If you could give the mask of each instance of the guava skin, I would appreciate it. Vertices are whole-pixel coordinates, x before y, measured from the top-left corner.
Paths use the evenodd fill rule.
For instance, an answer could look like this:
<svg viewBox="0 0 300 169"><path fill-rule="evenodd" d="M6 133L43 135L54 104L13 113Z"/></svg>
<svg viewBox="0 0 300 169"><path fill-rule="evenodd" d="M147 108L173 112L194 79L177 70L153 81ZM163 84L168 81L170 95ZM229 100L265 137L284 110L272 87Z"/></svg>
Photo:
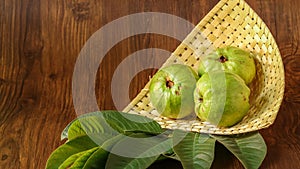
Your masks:
<svg viewBox="0 0 300 169"><path fill-rule="evenodd" d="M213 52L206 56L200 59L200 62L198 72L200 76L207 72L209 72L219 70L223 70L225 71L234 73L238 75L244 80L247 85L251 83L256 73L256 69L254 59L252 55L248 52L236 47L230 46L228 46L223 48L219 48L214 52Z"/></svg>
<svg viewBox="0 0 300 169"><path fill-rule="evenodd" d="M205 73L197 82L195 92L194 90L195 111L198 117L203 121L207 121L216 126L221 127L229 127L234 125L242 120L242 119L247 113L250 107L249 100L250 90L242 78L235 74L229 72L219 71L215 71L213 72Z"/></svg>
<svg viewBox="0 0 300 169"><path fill-rule="evenodd" d="M150 100L152 104L161 115L170 118L176 119L183 118L193 113L194 109L194 103L193 94L196 84L198 77L195 71L194 71L189 67L185 65L178 64L174 64L163 68L156 73L151 80L149 88Z"/></svg>

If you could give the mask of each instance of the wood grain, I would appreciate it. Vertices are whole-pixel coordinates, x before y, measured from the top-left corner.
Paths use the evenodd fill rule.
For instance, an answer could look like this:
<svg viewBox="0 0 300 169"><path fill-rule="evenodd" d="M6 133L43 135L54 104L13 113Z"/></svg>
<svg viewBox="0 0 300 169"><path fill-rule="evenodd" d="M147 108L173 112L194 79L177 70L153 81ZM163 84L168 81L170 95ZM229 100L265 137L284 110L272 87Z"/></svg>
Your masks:
<svg viewBox="0 0 300 169"><path fill-rule="evenodd" d="M51 152L61 144L60 133L69 122L76 117L72 99L72 77L75 63L81 49L92 34L106 24L120 17L139 12L160 12L172 14L183 18L196 25L219 0L98 0L67 0L63 1L57 0L25 0L21 1L13 0L0 0L0 137L0 168L7 169L44 168L47 159ZM268 25L276 40L280 49L285 68L285 80L286 84L284 100L277 118L275 124L261 132L266 141L268 148L268 154L261 167L266 169L299 168L300 162L300 68L299 64L300 60L300 15L298 11L300 7L300 0L246 0ZM111 82L114 72L120 63L129 55L142 49L153 48L160 48L172 52L180 42L172 38L154 34L143 34L128 38L118 43L107 53L98 70L96 92L99 109L115 109L110 90ZM241 164L221 145L217 145L216 152L216 157L212 168L242 168ZM130 83L129 95L131 99L137 94L148 80L149 76L155 73L156 69L150 69L139 73ZM167 161L155 164L149 168L182 168L179 163L172 161Z"/></svg>

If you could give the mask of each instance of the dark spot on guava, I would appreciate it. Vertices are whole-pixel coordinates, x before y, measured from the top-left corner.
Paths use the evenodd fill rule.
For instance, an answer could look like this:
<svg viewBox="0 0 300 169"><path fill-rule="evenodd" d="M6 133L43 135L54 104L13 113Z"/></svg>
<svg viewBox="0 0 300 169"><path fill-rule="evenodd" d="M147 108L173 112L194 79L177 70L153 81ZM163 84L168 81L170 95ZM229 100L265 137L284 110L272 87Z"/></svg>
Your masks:
<svg viewBox="0 0 300 169"><path fill-rule="evenodd" d="M166 84L166 85L168 88L172 88L174 86L174 82L169 79L167 79Z"/></svg>
<svg viewBox="0 0 300 169"><path fill-rule="evenodd" d="M225 56L224 58L223 54L221 57L220 55L219 61L222 63L226 62L227 60Z"/></svg>
<svg viewBox="0 0 300 169"><path fill-rule="evenodd" d="M199 98L199 102L202 103L203 102L203 98Z"/></svg>
<svg viewBox="0 0 300 169"><path fill-rule="evenodd" d="M180 92L182 88L181 86L178 86L178 90L175 91L176 96L177 95L180 95Z"/></svg>

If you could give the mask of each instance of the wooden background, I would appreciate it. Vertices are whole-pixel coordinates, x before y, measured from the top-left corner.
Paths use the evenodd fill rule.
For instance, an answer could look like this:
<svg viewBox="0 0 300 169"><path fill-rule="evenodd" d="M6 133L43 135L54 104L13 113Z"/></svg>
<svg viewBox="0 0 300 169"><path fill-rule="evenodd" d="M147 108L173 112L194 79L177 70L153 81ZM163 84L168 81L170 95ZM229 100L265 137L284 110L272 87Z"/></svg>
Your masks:
<svg viewBox="0 0 300 169"><path fill-rule="evenodd" d="M76 60L81 49L90 36L104 25L120 17L139 12L162 12L172 14L183 18L196 25L219 0L50 0L0 0L0 169L35 169L44 168L47 159L51 152L60 145L60 132L76 115L73 105L71 88L73 71ZM261 168L272 169L292 169L299 168L300 164L300 51L300 0L246 0L266 23L275 37L282 55L286 76L286 84L284 100L274 125L261 131L268 147L268 153ZM118 65L129 55L138 50L155 47L167 50L172 52L180 42L170 37L152 34L144 34L128 38L115 45L106 55L98 70L96 95L100 109L115 109L111 96L110 89L112 76ZM212 168L242 168L241 164L222 146L217 145L215 161ZM156 70L150 69L138 74L131 82L129 92L131 100L148 80L148 76L154 74ZM151 168L181 168L179 163L172 161L167 161L151 166Z"/></svg>

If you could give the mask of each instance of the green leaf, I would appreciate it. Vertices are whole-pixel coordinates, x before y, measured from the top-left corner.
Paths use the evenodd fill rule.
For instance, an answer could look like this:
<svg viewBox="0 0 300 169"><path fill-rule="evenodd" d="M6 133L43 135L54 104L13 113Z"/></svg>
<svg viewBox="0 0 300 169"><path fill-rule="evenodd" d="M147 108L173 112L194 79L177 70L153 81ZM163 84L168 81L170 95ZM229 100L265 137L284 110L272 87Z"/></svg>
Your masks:
<svg viewBox="0 0 300 169"><path fill-rule="evenodd" d="M96 135L104 134L110 138L118 134L118 132L113 129L106 121L103 116L104 115L100 112L94 112L86 114L85 114L72 121L63 131L61 135L61 139L63 139L67 138L71 140L77 137L82 137L80 136L88 135L91 137L98 136Z"/></svg>
<svg viewBox="0 0 300 169"><path fill-rule="evenodd" d="M71 125L80 119L88 117L93 115L95 113L87 113L89 114L85 114L78 117L69 123L62 132L61 135L61 140L66 139L68 139L68 132L70 128ZM82 129L81 125L75 124L77 125L73 125L78 127L77 131L78 135L86 135L84 130Z"/></svg>
<svg viewBox="0 0 300 169"><path fill-rule="evenodd" d="M99 149L99 147L94 147L96 148L93 148L84 152L80 157L75 160L73 164L68 168L70 169L82 169L86 163L87 161L93 153Z"/></svg>
<svg viewBox="0 0 300 169"><path fill-rule="evenodd" d="M115 111L104 111L100 112L95 112L86 114L79 117L73 121L66 127L62 133L61 138L63 139L68 138L71 143L78 139L84 137L90 137L96 143L103 146L92 152L91 153L88 149L80 151L75 151L71 153L68 153L61 158L57 166L61 165L65 161L64 165L77 167L80 166L80 168L104 168L107 157L109 154L109 149L114 145L120 140L127 135L132 135L132 133L141 132L149 134L156 135L162 133L163 131L160 126L157 122L151 119L142 116L123 113ZM62 151L68 151L67 149L63 149L57 148L60 150L57 156L61 156ZM144 152L144 154L138 154L140 155L144 155L155 150L160 150L155 148L148 152ZM154 160L155 161L157 157L151 157L151 161L147 160L147 164L148 163ZM131 159L133 165L136 161ZM158 157L161 154L157 154ZM165 143L160 145L167 144ZM112 140L116 139L116 141ZM125 147L128 145L124 145Z"/></svg>
<svg viewBox="0 0 300 169"><path fill-rule="evenodd" d="M160 155L164 150L169 150L172 146L172 140L168 138L152 137L147 137L147 135L142 133L137 133L139 134L135 134L129 135L132 137L127 137L119 142L113 147L111 152L108 157L106 165L106 169L144 169L150 166Z"/></svg>
<svg viewBox="0 0 300 169"><path fill-rule="evenodd" d="M175 152L179 158L182 164L185 169L209 169L213 161L214 157L215 139L212 138L205 134L196 133L180 131L181 130L176 130L175 132L174 130L173 140L174 148L173 148Z"/></svg>
<svg viewBox="0 0 300 169"><path fill-rule="evenodd" d="M69 157L60 165L58 169L63 169L67 168L72 165L75 161L87 151L88 151L87 149L86 151L80 152L76 154L74 154Z"/></svg>
<svg viewBox="0 0 300 169"><path fill-rule="evenodd" d="M267 152L267 148L263 138L258 132L254 132L256 133L244 134L246 135L230 136L219 136L213 135L211 136L215 138L237 157L246 169L258 169L265 157Z"/></svg>
<svg viewBox="0 0 300 169"><path fill-rule="evenodd" d="M133 132L141 132L151 134L158 134L162 133L162 131L161 127L157 122L153 120L143 116L125 113L113 111L107 111L103 113L103 115L109 125L119 132L125 134L129 134Z"/></svg>
<svg viewBox="0 0 300 169"><path fill-rule="evenodd" d="M48 160L46 165L46 169L57 169L66 159L75 154L88 150L92 148L97 147L97 143L96 145L88 136L82 136L84 137L79 137L73 140L67 142L56 149L50 156Z"/></svg>
<svg viewBox="0 0 300 169"><path fill-rule="evenodd" d="M92 154L86 162L82 169L104 169L105 167L106 162L109 152L101 148L100 148Z"/></svg>
<svg viewBox="0 0 300 169"><path fill-rule="evenodd" d="M112 147L114 145L123 138L126 136L122 135L119 135L110 139L103 143L104 144L100 147L95 147L72 155L65 160L59 167L59 169L64 169L68 168L73 169L90 169L94 168L97 169L101 168L105 168L105 164L107 159L108 154Z"/></svg>
<svg viewBox="0 0 300 169"><path fill-rule="evenodd" d="M175 160L180 161L179 157L177 155L174 151L172 147L171 149L161 154L161 155L158 160L160 159L164 160L162 159L171 159Z"/></svg>
<svg viewBox="0 0 300 169"><path fill-rule="evenodd" d="M127 135L133 132L141 132L153 134L161 134L162 130L159 124L155 121L151 119L142 116L129 114L127 113L123 113L115 111L103 111L101 112L95 112L86 114L79 117L75 120L70 123L63 131L61 135L61 139L67 138L70 140L84 135L88 135L92 137L105 133L107 137L108 136L114 136L120 133L127 134Z"/></svg>
<svg viewBox="0 0 300 169"><path fill-rule="evenodd" d="M104 169L109 153L114 145L121 140L125 138L125 136L121 134L119 135L114 137L110 139L103 143L103 145L93 154L90 157L86 162L86 163L83 168L84 169Z"/></svg>

